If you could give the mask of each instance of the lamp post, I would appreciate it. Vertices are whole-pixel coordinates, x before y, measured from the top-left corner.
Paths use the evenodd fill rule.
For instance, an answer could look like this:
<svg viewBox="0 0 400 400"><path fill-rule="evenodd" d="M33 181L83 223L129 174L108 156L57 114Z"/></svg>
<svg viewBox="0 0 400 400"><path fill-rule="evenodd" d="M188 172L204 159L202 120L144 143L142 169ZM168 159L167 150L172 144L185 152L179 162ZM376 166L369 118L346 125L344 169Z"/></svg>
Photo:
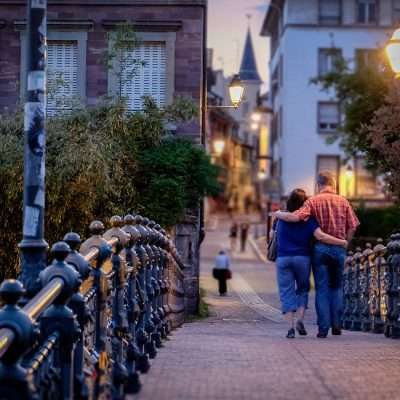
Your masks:
<svg viewBox="0 0 400 400"><path fill-rule="evenodd" d="M45 128L46 78L45 74L46 58L46 44L47 28L46 24L47 0L28 0L27 19L28 38L27 49L27 73L26 84L27 88L24 111L24 186L23 209L23 239L19 245L21 252L21 273L20 278L26 289L28 298L38 290L37 281L39 272L46 267L46 252L48 245L44 239L45 176Z"/></svg>

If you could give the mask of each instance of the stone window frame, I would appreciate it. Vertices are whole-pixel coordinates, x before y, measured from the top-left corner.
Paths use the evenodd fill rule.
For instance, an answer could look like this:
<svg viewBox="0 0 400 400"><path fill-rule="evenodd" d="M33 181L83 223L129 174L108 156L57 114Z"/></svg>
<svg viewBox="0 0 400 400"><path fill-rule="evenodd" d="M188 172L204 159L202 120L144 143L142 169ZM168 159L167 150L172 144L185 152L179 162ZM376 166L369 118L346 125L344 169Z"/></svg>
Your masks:
<svg viewBox="0 0 400 400"><path fill-rule="evenodd" d="M87 93L87 49L88 31L62 31L53 29L55 30L48 30L47 39L49 41L76 41L78 48L78 85L77 83L79 97L82 103L86 105ZM20 78L20 95L23 100L25 96L27 66L26 51L27 41L26 31L21 31L20 38L21 47Z"/></svg>
<svg viewBox="0 0 400 400"><path fill-rule="evenodd" d="M334 47L328 48L324 47L326 48L318 48L317 58L318 56L317 65L317 71L318 77L322 77L326 74L333 72L335 69L334 62L334 58L337 57L341 57L343 56L343 52L341 48ZM324 62L328 63L326 64L331 64L330 67L328 66L326 71L324 70L323 65ZM331 60L328 59L330 58Z"/></svg>
<svg viewBox="0 0 400 400"><path fill-rule="evenodd" d="M137 40L142 43L151 42L164 42L166 47L166 105L172 104L175 94L175 66L176 36L176 32L135 32ZM117 74L114 72L119 69L118 67L118 60L114 59L112 63L112 68L108 70L107 75L108 77L107 82L107 92L110 97L114 98L117 96L118 80ZM113 45L113 34L111 33L109 42L108 44L109 48Z"/></svg>

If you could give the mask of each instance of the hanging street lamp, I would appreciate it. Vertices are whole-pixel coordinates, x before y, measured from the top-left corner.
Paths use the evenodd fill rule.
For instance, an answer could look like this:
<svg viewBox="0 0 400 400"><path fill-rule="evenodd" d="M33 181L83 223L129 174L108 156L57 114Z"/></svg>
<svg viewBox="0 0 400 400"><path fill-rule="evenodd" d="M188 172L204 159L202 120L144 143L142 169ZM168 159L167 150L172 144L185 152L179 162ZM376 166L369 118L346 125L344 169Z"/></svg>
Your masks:
<svg viewBox="0 0 400 400"><path fill-rule="evenodd" d="M234 108L238 108L240 105L242 101L244 93L244 87L242 82L240 78L238 74L234 75L229 86L229 93L232 105Z"/></svg>
<svg viewBox="0 0 400 400"><path fill-rule="evenodd" d="M235 74L232 79L228 87L229 95L232 105L209 105L208 104L207 109L225 109L232 108L237 109L240 105L243 99L244 94L245 90L244 86L238 74Z"/></svg>
<svg viewBox="0 0 400 400"><path fill-rule="evenodd" d="M386 53L389 60L390 65L393 71L396 75L396 78L400 78L400 29L397 29L393 34L391 38L386 46Z"/></svg>

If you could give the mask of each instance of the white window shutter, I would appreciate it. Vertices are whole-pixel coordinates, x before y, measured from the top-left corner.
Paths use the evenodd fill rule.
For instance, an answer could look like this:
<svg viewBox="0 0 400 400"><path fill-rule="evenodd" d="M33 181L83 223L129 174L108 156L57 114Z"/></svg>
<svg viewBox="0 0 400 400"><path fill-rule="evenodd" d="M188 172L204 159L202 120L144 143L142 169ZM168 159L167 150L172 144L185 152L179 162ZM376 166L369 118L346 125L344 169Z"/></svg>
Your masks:
<svg viewBox="0 0 400 400"><path fill-rule="evenodd" d="M49 41L47 45L47 115L51 116L64 111L71 111L73 99L78 96L78 45L76 41Z"/></svg>
<svg viewBox="0 0 400 400"><path fill-rule="evenodd" d="M128 49L124 50L121 58L123 61L120 73L120 94L127 100L128 109L132 111L143 109L143 96L152 97L158 107L163 107L166 103L166 47L164 42L145 42L132 49Z"/></svg>

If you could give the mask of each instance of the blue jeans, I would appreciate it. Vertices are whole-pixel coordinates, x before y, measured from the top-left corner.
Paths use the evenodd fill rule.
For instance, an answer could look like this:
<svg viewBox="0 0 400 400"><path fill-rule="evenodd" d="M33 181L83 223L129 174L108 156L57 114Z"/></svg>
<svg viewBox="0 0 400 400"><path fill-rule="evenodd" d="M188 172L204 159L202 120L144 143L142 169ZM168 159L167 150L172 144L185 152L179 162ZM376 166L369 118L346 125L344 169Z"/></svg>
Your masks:
<svg viewBox="0 0 400 400"><path fill-rule="evenodd" d="M314 246L313 253L312 265L316 291L316 308L318 319L318 325L320 332L327 333L331 326L341 328L341 323L343 308L343 273L346 251L343 247L318 243Z"/></svg>
<svg viewBox="0 0 400 400"><path fill-rule="evenodd" d="M277 269L277 277L281 304L283 313L291 312L295 312L298 307L302 307L307 308L308 303L308 299L310 271L310 257L304 256L286 256L284 257L278 257L276 261Z"/></svg>

